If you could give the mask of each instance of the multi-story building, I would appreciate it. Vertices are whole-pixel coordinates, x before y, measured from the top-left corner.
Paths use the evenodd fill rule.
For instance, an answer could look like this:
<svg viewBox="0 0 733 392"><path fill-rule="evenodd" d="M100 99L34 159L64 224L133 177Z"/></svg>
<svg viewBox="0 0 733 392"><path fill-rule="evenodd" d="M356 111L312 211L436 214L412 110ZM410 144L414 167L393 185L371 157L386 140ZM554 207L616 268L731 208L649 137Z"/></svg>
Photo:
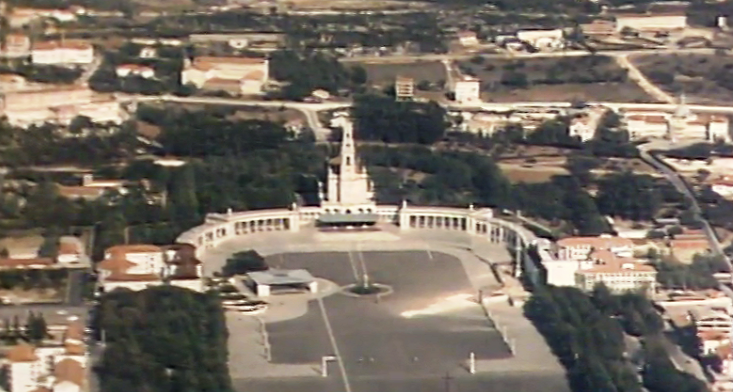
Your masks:
<svg viewBox="0 0 733 392"><path fill-rule="evenodd" d="M85 390L87 386L86 379L88 360L84 338L84 325L78 321L73 321L68 325L61 341L52 345L44 344L38 347L22 342L10 348L4 361L6 384L9 388L9 392L77 392Z"/></svg>
<svg viewBox="0 0 733 392"><path fill-rule="evenodd" d="M523 30L517 32L517 38L521 41L526 43L538 49L552 49L563 48L565 40L563 29L550 29L548 30Z"/></svg>
<svg viewBox="0 0 733 392"><path fill-rule="evenodd" d="M454 94L456 103L475 103L481 101L480 94L480 80L476 78L468 76L461 76L459 77L453 78L453 83L452 90Z"/></svg>
<svg viewBox="0 0 733 392"><path fill-rule="evenodd" d="M75 116L86 116L97 122L107 122L120 123L126 117L126 113L118 102L111 95L97 94L87 87L75 85L69 86L62 85L31 90L6 91L0 94L0 115L6 116L10 124L16 126L27 126L33 124L40 124L48 122L67 126Z"/></svg>
<svg viewBox="0 0 733 392"><path fill-rule="evenodd" d="M652 138L666 138L674 140L696 139L710 141L730 141L729 118L722 115L706 115L692 113L683 102L673 113L654 111L627 111L623 117L631 139L636 140Z"/></svg>
<svg viewBox="0 0 733 392"><path fill-rule="evenodd" d="M395 81L395 93L396 99L401 100L411 100L414 96L414 89L415 87L413 78L401 76L398 76Z"/></svg>
<svg viewBox="0 0 733 392"><path fill-rule="evenodd" d="M260 93L269 79L269 61L265 58L218 57L198 57L191 61L187 61L181 75L181 84L192 84L199 88L204 86L207 81L214 78L242 81L242 94L251 94Z"/></svg>
<svg viewBox="0 0 733 392"><path fill-rule="evenodd" d="M656 279L657 271L653 266L639 262L631 258L620 257L609 251L600 251L589 254L589 260L593 264L588 268L582 268L575 272L576 287L585 291L591 291L597 284L604 283L611 291L619 293L627 291L644 291L648 296L656 292Z"/></svg>
<svg viewBox="0 0 733 392"><path fill-rule="evenodd" d="M31 60L33 64L51 65L66 64L90 64L94 62L94 49L90 42L82 40L63 40L59 41L39 42L34 44L31 53Z"/></svg>
<svg viewBox="0 0 733 392"><path fill-rule="evenodd" d="M619 257L628 258L633 256L634 245L632 240L627 238L606 236L601 236L597 237L569 237L561 239L557 242L558 254L558 259L563 259L580 261L588 259L589 255L594 251L605 250L609 251Z"/></svg>
<svg viewBox="0 0 733 392"><path fill-rule="evenodd" d="M97 265L99 289L104 292L112 291L117 288L126 288L132 290L139 290L166 283L196 291L203 291L202 271L201 264L196 258L191 246L185 245L177 245L166 248L144 244L142 245L120 245L109 248L105 252L105 259Z"/></svg>

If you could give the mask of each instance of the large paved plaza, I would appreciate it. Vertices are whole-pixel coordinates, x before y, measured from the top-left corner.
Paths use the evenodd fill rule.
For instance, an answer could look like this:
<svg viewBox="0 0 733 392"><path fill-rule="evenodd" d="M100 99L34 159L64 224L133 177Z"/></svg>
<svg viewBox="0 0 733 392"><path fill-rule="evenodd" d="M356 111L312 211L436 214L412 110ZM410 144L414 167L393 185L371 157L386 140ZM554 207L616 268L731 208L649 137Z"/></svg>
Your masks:
<svg viewBox="0 0 733 392"><path fill-rule="evenodd" d="M271 355L271 363L298 370L300 375L288 377L260 377L232 375L238 391L289 392L335 392L482 391L528 391L558 392L567 390L563 374L555 372L526 372L508 367L511 355L501 336L480 305L475 302L477 292L460 259L444 253L421 251L353 251L320 253L292 253L268 256L269 264L282 268L306 268L315 276L343 286L360 281L365 272L371 281L391 287L393 292L376 300L372 297L357 297L336 293L307 303L307 312L299 317L265 324ZM336 355L341 360L328 363L328 377L319 377L321 357ZM480 372L472 375L467 370L468 356L472 351L480 363ZM237 333L250 333L246 331L229 330L235 342ZM496 371L485 371L493 366L496 362ZM240 357L246 353L236 352L233 356ZM271 301L279 301L276 295Z"/></svg>

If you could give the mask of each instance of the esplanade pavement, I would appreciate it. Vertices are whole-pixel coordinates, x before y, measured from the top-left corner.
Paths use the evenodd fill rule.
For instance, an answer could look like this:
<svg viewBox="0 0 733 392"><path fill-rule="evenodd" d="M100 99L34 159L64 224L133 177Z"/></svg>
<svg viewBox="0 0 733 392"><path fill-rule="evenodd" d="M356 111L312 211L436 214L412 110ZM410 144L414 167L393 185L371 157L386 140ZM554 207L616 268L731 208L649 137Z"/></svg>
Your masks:
<svg viewBox="0 0 733 392"><path fill-rule="evenodd" d="M319 281L318 293L277 295L266 298L270 305L260 316L228 312L230 369L237 390L346 392L407 391L443 391L453 383L462 391L510 390L515 391L569 391L564 371L537 331L522 314L515 276L535 273L526 251L538 239L523 227L494 217L490 209L402 206L374 206L377 224L369 229L321 229L315 224L323 214L332 213L324 208L311 207L209 214L203 224L180 235L178 242L195 244L206 275L214 275L235 252L253 249L262 254L273 268L307 268ZM390 287L390 294L381 299L353 298L342 294L346 284L357 282L361 272ZM514 262L514 272L502 276L490 264ZM474 362L469 360L468 352L475 353ZM327 358L325 378L322 358Z"/></svg>

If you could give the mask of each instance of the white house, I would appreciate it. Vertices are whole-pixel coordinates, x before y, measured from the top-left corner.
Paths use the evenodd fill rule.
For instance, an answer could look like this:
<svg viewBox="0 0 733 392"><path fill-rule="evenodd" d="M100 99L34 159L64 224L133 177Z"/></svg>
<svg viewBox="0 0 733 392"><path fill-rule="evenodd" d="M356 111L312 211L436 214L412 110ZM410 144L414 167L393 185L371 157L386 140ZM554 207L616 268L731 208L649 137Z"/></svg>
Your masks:
<svg viewBox="0 0 733 392"><path fill-rule="evenodd" d="M564 45L564 34L562 29L552 29L550 30L522 30L517 32L517 38L522 41L538 49L553 49L562 48Z"/></svg>
<svg viewBox="0 0 733 392"><path fill-rule="evenodd" d="M476 78L468 76L457 77L453 82L453 90L455 97L455 101L459 103L476 103L481 101L480 94L480 80Z"/></svg>
<svg viewBox="0 0 733 392"><path fill-rule="evenodd" d="M458 42L463 46L469 47L478 45L479 43L476 33L472 31L462 31L457 34Z"/></svg>
<svg viewBox="0 0 733 392"><path fill-rule="evenodd" d="M261 58L225 57L197 57L191 62L187 61L181 75L181 83L185 85L190 83L200 88L209 80L216 79L238 81L243 94L260 93L269 79L269 59Z"/></svg>
<svg viewBox="0 0 733 392"><path fill-rule="evenodd" d="M155 78L155 71L152 67L135 64L123 64L116 67L116 73L118 77L138 76L146 79Z"/></svg>
<svg viewBox="0 0 733 392"><path fill-rule="evenodd" d="M569 135L573 137L579 137L583 142L590 140L595 136L596 129L595 125L597 124L587 115L583 115L572 119L569 126Z"/></svg>

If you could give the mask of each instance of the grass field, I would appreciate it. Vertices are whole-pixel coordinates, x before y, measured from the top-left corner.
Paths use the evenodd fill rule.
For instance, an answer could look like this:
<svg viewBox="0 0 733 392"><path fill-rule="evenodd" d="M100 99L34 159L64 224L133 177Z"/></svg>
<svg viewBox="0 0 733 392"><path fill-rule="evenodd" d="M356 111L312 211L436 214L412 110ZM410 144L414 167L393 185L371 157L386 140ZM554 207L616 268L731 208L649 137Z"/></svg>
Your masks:
<svg viewBox="0 0 733 392"><path fill-rule="evenodd" d="M531 86L525 89L512 89L502 87L490 92L486 91L482 92L482 99L487 102L536 102L559 101L571 101L575 100L586 101L653 103L654 99L649 96L639 87L635 83L628 82L624 83L582 84L544 85Z"/></svg>
<svg viewBox="0 0 733 392"><path fill-rule="evenodd" d="M491 59L460 61L455 64L465 74L474 75L482 81L482 91L483 99L490 102L517 101L534 101L579 100L637 102L653 102L652 98L634 83L625 79L625 70L618 66L612 58L601 56L586 56L582 57L565 57L534 59ZM506 82L512 74L520 74L526 78L527 86L523 87L519 84Z"/></svg>
<svg viewBox="0 0 733 392"><path fill-rule="evenodd" d="M393 84L397 76L402 76L414 78L416 84L422 81L427 81L431 83L436 84L447 79L446 71L444 66L441 62L435 61L426 61L424 62L398 64L373 64L365 63L361 64L366 70L369 84L381 87L385 87Z"/></svg>
<svg viewBox="0 0 733 392"><path fill-rule="evenodd" d="M686 54L682 55L672 54L652 55L635 56L630 59L648 78L669 93L678 95L684 92L688 102L714 104L728 104L733 98L733 83L727 82L733 79L733 56L721 55Z"/></svg>

